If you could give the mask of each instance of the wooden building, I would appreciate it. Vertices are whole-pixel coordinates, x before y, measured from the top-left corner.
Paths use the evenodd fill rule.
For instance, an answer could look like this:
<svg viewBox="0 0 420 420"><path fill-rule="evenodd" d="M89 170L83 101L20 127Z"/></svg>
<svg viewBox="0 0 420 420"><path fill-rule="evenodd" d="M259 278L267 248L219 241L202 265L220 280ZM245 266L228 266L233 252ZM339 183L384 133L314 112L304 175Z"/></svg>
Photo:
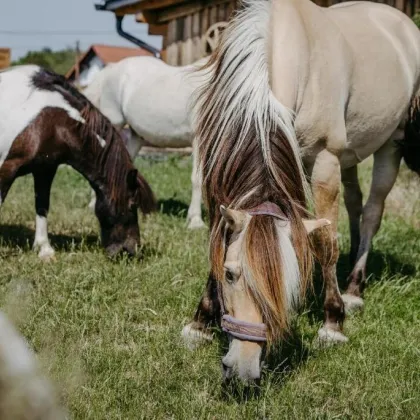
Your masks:
<svg viewBox="0 0 420 420"><path fill-rule="evenodd" d="M112 11L117 17L117 31L127 39L137 43L136 39L122 30L122 21L125 15L135 14L138 22L149 23L149 35L163 35L163 49L161 55L164 60L172 65L187 65L210 53L217 43L221 32L226 25L239 1L237 0L105 0L100 4L96 5L97 10ZM381 0L382 3L386 3L398 8L411 16L420 8L420 0ZM327 6L340 2L341 0L314 0L318 5ZM161 56L157 52L155 56Z"/></svg>
<svg viewBox="0 0 420 420"><path fill-rule="evenodd" d="M0 48L0 69L3 69L9 67L11 63L11 52L10 48Z"/></svg>

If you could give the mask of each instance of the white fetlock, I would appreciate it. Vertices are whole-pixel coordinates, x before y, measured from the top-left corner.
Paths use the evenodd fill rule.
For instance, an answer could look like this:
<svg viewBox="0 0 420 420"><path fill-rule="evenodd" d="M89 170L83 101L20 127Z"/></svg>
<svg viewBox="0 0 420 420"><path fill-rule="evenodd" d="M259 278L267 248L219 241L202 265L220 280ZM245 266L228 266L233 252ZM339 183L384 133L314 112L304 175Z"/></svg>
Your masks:
<svg viewBox="0 0 420 420"><path fill-rule="evenodd" d="M187 218L188 224L188 229L200 229L205 227L205 224L202 219L201 216L193 216Z"/></svg>
<svg viewBox="0 0 420 420"><path fill-rule="evenodd" d="M322 327L318 332L318 336L319 340L322 344L329 345L344 343L348 342L348 338L345 335L338 331L327 327Z"/></svg>
<svg viewBox="0 0 420 420"><path fill-rule="evenodd" d="M345 307L345 313L348 315L358 311L362 310L364 306L364 302L362 298L349 294L343 294L342 297Z"/></svg>
<svg viewBox="0 0 420 420"><path fill-rule="evenodd" d="M53 260L54 258L55 252L52 247L48 244L44 244L43 247L42 245L38 254L38 257L42 260L47 262Z"/></svg>
<svg viewBox="0 0 420 420"><path fill-rule="evenodd" d="M213 340L213 335L194 328L192 322L183 328L181 335L186 346L188 348L191 350L194 350L202 345L209 343Z"/></svg>

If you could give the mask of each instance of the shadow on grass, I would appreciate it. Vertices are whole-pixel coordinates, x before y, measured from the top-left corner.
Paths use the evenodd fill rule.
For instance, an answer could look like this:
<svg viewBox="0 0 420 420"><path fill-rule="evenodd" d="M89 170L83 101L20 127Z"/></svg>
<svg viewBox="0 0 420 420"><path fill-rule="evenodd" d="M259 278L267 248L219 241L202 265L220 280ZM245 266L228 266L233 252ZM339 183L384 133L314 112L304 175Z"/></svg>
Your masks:
<svg viewBox="0 0 420 420"><path fill-rule="evenodd" d="M170 199L158 200L158 206L159 210L162 214L169 215L178 216L183 218L187 218L188 205L181 201L175 198L168 198Z"/></svg>
<svg viewBox="0 0 420 420"><path fill-rule="evenodd" d="M31 250L35 235L35 231L22 225L0 225L0 246L6 246L12 248L6 252L1 253L2 258L11 257L17 254L17 249ZM57 251L68 252L80 249L82 246L90 251L96 249L103 249L99 237L94 235L80 236L81 235L72 236L60 234L49 234L50 241L53 248ZM161 254L151 247L147 245L142 245L136 257L127 257L131 261L136 260L140 261L152 257L160 256ZM114 259L119 260L125 256L120 255Z"/></svg>
<svg viewBox="0 0 420 420"><path fill-rule="evenodd" d="M382 252L378 250L372 250L369 255L368 259L367 268L368 282L366 288L368 289L373 284L382 281L382 275L386 272L391 276L396 274L407 277L407 282L410 281L410 277L414 276L416 272L415 266L405 261L401 260L392 254ZM307 299L307 305L306 310L310 310L308 314L311 323L315 324L323 321L324 287L319 267L317 267L314 278L314 292L309 295ZM348 282L347 279L353 267L350 264L349 254L341 253L339 259L337 266L337 276L340 289L342 293L346 290Z"/></svg>
<svg viewBox="0 0 420 420"><path fill-rule="evenodd" d="M12 247L27 248L31 248L35 235L35 231L22 225L4 225L0 224L0 242L5 245ZM80 236L72 236L60 234L49 234L50 242L54 249L62 251L70 251L76 247L77 248L83 245L90 249L100 246L99 237L94 235Z"/></svg>
<svg viewBox="0 0 420 420"><path fill-rule="evenodd" d="M162 199L158 201L158 206L159 212L166 215L170 215L186 219L188 213L189 205L179 200L174 197L167 199ZM202 208L202 215L205 222L207 219L207 211Z"/></svg>

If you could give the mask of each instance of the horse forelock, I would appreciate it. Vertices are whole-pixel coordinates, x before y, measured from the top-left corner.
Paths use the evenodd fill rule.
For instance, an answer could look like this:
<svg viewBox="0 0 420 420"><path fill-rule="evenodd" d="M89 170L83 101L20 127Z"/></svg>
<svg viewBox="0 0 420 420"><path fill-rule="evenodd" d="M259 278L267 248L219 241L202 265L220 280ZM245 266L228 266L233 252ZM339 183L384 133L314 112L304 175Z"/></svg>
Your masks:
<svg viewBox="0 0 420 420"><path fill-rule="evenodd" d="M252 218L246 229L241 252L241 264L244 281L250 295L261 314L264 322L267 326L269 343L273 343L276 339L284 337L289 328L289 318L292 301L296 296L289 296L291 287L286 286L288 281L299 284L299 270L297 260L291 245L286 249L280 249L280 245L285 245L283 236L276 226L276 220L269 216L257 216ZM293 279L285 277L293 275ZM283 258L286 252L288 258Z"/></svg>

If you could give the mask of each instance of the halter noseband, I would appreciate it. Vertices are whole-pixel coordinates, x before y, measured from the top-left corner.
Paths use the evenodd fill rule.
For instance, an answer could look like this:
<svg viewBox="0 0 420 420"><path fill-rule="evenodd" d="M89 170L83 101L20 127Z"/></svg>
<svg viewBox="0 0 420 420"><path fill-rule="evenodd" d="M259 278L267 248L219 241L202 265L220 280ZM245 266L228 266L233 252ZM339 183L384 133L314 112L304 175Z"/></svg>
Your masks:
<svg viewBox="0 0 420 420"><path fill-rule="evenodd" d="M217 280L218 288L218 295L222 317L221 322L221 326L223 331L238 339L253 342L267 342L267 326L263 323L252 323L240 320L237 319L227 313L224 304L222 292L222 283ZM262 215L271 216L284 221L287 220L284 214L279 207L279 206L271 202L265 202L260 205L246 211L250 216Z"/></svg>

